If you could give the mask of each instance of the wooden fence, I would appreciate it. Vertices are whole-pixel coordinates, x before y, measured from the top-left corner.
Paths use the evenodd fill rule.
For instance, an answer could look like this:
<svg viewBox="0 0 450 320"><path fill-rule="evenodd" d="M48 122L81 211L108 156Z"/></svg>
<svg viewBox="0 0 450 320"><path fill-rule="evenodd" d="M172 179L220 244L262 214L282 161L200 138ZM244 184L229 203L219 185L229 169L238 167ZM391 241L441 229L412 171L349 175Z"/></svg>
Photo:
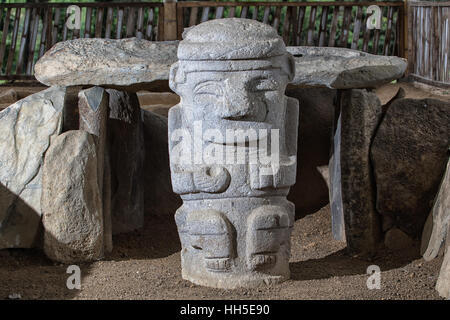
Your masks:
<svg viewBox="0 0 450 320"><path fill-rule="evenodd" d="M292 46L306 45L313 46L347 47L377 54L392 55L404 55L404 2L348 2L343 1L327 2L218 2L200 1L198 2L178 2L177 7L178 39L185 27L189 27L213 18L237 17L255 19L273 26L283 38L286 44ZM381 30L372 30L366 29L367 19L371 16L367 12L367 6L377 4L382 10L384 26Z"/></svg>
<svg viewBox="0 0 450 320"><path fill-rule="evenodd" d="M238 17L254 19L271 25L276 28L285 41L287 45L332 46L346 47L376 54L404 56L404 25L405 10L403 2L351 2L347 1L323 2L221 2L206 1L170 2L165 3L158 2L124 3L82 3L0 4L0 79L9 80L34 79L33 72L35 62L52 46L57 42L71 39L92 37L117 39L129 37L136 37L155 41L180 39L184 28L215 18ZM374 4L379 5L382 10L382 29L368 30L366 24L368 18L367 7ZM81 10L81 24L79 29L67 28L66 21L73 12L67 9L71 5L77 5Z"/></svg>
<svg viewBox="0 0 450 320"><path fill-rule="evenodd" d="M35 62L52 46L57 42L79 38L110 38L117 39L131 37L143 38L149 40L161 40L163 31L163 19L160 19L164 10L163 3L145 3L56 3L28 4L24 3L14 4L0 4L0 29L1 27L0 58L1 68L0 79L16 80L21 79L34 79L33 72ZM67 10L70 5L77 5L80 9L80 29L68 29L66 22L73 11Z"/></svg>
<svg viewBox="0 0 450 320"><path fill-rule="evenodd" d="M408 56L409 66L408 71L411 78L418 81L442 87L450 87L450 64L449 60L450 46L450 2L432 2L410 1L408 9L408 29L410 30L408 40Z"/></svg>

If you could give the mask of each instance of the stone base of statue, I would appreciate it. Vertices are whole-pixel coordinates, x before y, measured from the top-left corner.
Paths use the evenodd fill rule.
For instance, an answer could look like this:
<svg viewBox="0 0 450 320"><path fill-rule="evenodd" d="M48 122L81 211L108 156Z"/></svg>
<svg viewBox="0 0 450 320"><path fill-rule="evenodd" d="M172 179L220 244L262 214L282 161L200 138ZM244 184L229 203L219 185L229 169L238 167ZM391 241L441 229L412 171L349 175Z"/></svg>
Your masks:
<svg viewBox="0 0 450 320"><path fill-rule="evenodd" d="M273 197L253 198L206 199L185 201L182 207L178 209L175 217L182 244L181 256L182 260L182 277L196 284L213 287L231 289L241 287L253 287L281 282L289 279L290 237L294 219L294 205L283 197Z"/></svg>

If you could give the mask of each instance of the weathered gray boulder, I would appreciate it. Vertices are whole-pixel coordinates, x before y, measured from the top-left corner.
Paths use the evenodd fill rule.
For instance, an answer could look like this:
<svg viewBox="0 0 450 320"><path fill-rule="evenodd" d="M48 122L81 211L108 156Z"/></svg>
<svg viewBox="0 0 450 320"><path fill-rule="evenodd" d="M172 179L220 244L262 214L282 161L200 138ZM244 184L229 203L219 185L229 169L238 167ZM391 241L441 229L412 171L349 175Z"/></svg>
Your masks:
<svg viewBox="0 0 450 320"><path fill-rule="evenodd" d="M131 38L116 40L94 38L96 39L78 39L59 42L43 55L35 65L35 77L42 83L48 85L61 85L65 86L84 85L96 85L106 87L123 87L131 90L146 89L156 89L162 84L157 82L163 80L167 83L170 65L176 61L177 41L169 42L153 42L141 39Z"/></svg>
<svg viewBox="0 0 450 320"><path fill-rule="evenodd" d="M141 112L136 94L109 89L107 91L109 95L109 114L108 125L109 153L111 168L111 217L113 234L128 232L143 227L144 221L144 188L143 184L144 178L143 172L144 156L143 126L141 116ZM150 146L148 151L152 153L156 151Z"/></svg>
<svg viewBox="0 0 450 320"><path fill-rule="evenodd" d="M430 99L419 100L407 99L400 99L393 102L387 111L386 115L377 132L371 148L371 156L376 184L376 204L378 212L384 215L391 215L396 226L413 238L419 237L436 195L448 160L448 148L450 144L450 104L442 101Z"/></svg>
<svg viewBox="0 0 450 320"><path fill-rule="evenodd" d="M41 191L42 163L44 155L48 148L52 137L56 136L61 132L62 124L62 112L64 104L65 89L57 87L52 87L46 90L33 94L15 103L6 109L0 112L0 248L26 248L34 246L41 217Z"/></svg>
<svg viewBox="0 0 450 320"><path fill-rule="evenodd" d="M145 215L150 216L158 216L163 218L172 217L176 211L182 204L180 196L173 192L170 176L169 156L168 145L168 118L149 111L142 110L143 127L145 148L145 159L143 168L144 186L145 198L144 196L145 208Z"/></svg>
<svg viewBox="0 0 450 320"><path fill-rule="evenodd" d="M304 87L325 87L337 89L368 88L376 87L390 82L403 76L407 66L406 60L398 57L373 55L363 52L344 48L324 47L287 47L288 51L295 57L296 70L295 79L289 84Z"/></svg>
<svg viewBox="0 0 450 320"><path fill-rule="evenodd" d="M43 184L41 201L43 214L44 238L44 252L50 259L65 263L71 263L96 260L102 258L104 253L102 201L98 183L97 168L97 149L94 136L84 131L78 130L66 132L53 139L44 159L43 170Z"/></svg>
<svg viewBox="0 0 450 320"><path fill-rule="evenodd" d="M336 239L347 240L347 247L352 251L370 254L374 253L380 238L380 225L379 216L375 208L375 191L371 164L369 158L370 146L381 116L381 103L375 94L365 90L356 89L343 91L340 103L340 113L336 114L337 122L334 136L332 157L330 161L330 196L333 234Z"/></svg>

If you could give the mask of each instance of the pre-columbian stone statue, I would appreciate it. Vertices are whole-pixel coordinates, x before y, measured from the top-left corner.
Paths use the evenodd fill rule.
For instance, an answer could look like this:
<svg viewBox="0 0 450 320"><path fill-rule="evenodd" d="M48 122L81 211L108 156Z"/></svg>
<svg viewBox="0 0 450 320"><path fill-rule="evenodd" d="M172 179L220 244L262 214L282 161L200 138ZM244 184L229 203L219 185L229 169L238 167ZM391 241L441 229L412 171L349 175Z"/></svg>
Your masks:
<svg viewBox="0 0 450 320"><path fill-rule="evenodd" d="M177 211L175 217L182 245L182 277L199 285L222 288L252 287L264 284L278 283L289 278L290 238L294 220L294 205L286 200L289 189L296 181L297 132L299 112L298 101L284 95L285 89L294 76L295 68L293 57L288 53L282 40L272 27L252 20L242 19L219 19L206 22L186 30L178 49L178 62L171 66L170 86L181 98L181 102L169 111L169 144L172 186L175 192L181 195L184 204Z"/></svg>

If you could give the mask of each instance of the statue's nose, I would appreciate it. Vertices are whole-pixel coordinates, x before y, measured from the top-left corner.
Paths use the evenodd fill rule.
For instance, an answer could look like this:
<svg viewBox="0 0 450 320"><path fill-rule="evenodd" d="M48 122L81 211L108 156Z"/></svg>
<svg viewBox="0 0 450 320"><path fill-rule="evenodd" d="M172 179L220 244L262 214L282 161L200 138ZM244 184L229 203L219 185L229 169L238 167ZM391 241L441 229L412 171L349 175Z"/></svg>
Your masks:
<svg viewBox="0 0 450 320"><path fill-rule="evenodd" d="M239 119L248 116L251 112L252 106L252 102L250 98L248 93L245 88L236 88L233 90L227 90L227 94L225 94L224 109L222 113L222 118L227 119Z"/></svg>

